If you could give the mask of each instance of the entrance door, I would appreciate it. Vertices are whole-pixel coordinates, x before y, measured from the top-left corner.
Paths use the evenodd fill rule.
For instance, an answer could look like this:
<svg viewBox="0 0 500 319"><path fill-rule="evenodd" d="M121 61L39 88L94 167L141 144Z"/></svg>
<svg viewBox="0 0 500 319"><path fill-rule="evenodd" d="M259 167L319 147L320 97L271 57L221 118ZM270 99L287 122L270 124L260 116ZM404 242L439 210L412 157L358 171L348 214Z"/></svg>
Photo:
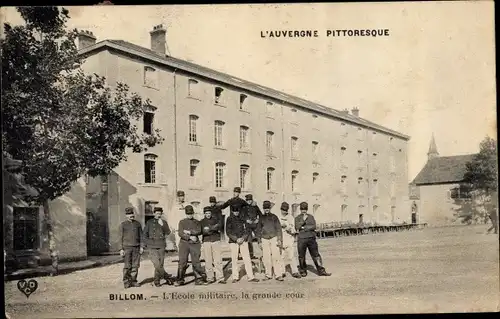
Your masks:
<svg viewBox="0 0 500 319"><path fill-rule="evenodd" d="M363 214L359 214L359 224L363 224Z"/></svg>
<svg viewBox="0 0 500 319"><path fill-rule="evenodd" d="M412 224L416 224L417 222L417 215L414 211L411 216L411 220Z"/></svg>

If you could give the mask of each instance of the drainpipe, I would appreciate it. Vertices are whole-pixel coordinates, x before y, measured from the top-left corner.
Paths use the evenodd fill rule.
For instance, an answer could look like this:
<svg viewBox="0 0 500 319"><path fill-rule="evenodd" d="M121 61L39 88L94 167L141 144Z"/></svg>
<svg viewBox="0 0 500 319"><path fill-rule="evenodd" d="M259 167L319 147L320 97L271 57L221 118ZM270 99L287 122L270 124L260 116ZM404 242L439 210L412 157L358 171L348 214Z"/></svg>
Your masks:
<svg viewBox="0 0 500 319"><path fill-rule="evenodd" d="M174 195L177 190L178 186L178 158L177 151L178 153L177 146L177 101L176 80L176 74L177 68L175 68L173 73L174 79L174 142L174 158L175 172L174 191Z"/></svg>
<svg viewBox="0 0 500 319"><path fill-rule="evenodd" d="M281 101L281 120L282 140L282 201L285 201L285 189L286 185L285 178L285 146L284 127L284 120L283 107L284 101Z"/></svg>

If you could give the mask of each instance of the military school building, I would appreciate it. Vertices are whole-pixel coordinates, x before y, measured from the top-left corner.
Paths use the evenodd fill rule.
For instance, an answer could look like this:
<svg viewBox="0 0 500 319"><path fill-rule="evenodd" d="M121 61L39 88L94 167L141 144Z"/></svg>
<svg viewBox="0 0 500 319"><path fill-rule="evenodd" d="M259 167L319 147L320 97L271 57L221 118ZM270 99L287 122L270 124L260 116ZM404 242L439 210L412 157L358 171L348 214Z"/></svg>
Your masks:
<svg viewBox="0 0 500 319"><path fill-rule="evenodd" d="M150 32L151 46L146 48L121 40L98 40L90 31L81 32L78 39L79 53L85 60L83 67L86 72L104 75L110 87L122 82L151 103L138 127L146 134L160 128L165 141L142 154L129 152L127 161L123 163L109 176L85 181L85 200L80 209L86 221L87 254L117 251L118 247L118 224L125 219L124 210L128 205L136 208L138 221L143 223L152 216L153 207L162 207L166 212L173 205L177 189L186 193L186 201L200 211L207 204L209 196L216 196L218 201L230 199L234 186L242 187L242 196L251 193L260 206L265 199L279 205L283 201L290 203L293 213L297 212L299 203L306 200L317 222L390 223L398 219L410 222L411 214L408 199L408 182L407 151L409 136L405 135L363 119L358 106L340 107L343 111L336 110L189 62L166 55L167 31L159 24Z"/></svg>

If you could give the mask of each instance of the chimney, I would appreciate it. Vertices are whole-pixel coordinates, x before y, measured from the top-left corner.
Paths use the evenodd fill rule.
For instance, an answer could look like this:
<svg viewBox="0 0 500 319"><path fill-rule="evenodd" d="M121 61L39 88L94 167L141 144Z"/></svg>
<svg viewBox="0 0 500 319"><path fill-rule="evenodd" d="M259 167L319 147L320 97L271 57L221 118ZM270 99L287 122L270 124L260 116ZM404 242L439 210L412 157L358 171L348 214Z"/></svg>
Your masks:
<svg viewBox="0 0 500 319"><path fill-rule="evenodd" d="M349 114L349 113L348 109L344 109L340 112L343 114Z"/></svg>
<svg viewBox="0 0 500 319"><path fill-rule="evenodd" d="M352 115L358 117L359 117L359 109L356 107L354 107L351 111Z"/></svg>
<svg viewBox="0 0 500 319"><path fill-rule="evenodd" d="M94 36L92 32L85 30L78 32L78 50L80 50L93 45L96 43L96 37Z"/></svg>
<svg viewBox="0 0 500 319"><path fill-rule="evenodd" d="M154 27L152 31L150 31L151 43L151 50L161 55L166 55L166 30L163 26L162 24L154 26Z"/></svg>

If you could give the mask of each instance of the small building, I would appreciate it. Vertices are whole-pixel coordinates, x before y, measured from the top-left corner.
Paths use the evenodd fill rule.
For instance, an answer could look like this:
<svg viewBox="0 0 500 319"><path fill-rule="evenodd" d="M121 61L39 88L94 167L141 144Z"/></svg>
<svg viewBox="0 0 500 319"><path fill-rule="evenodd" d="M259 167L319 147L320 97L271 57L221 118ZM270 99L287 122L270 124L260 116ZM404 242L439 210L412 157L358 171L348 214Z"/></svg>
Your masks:
<svg viewBox="0 0 500 319"><path fill-rule="evenodd" d="M471 196L469 187L464 181L464 175L466 171L466 164L472 160L475 154L448 156L440 156L437 147L433 134L430 144L428 154L428 161L412 182L410 184L410 199L412 203L412 211L416 211L416 215L419 223L427 223L432 226L460 223L457 219L457 214L466 201L471 201Z"/></svg>

